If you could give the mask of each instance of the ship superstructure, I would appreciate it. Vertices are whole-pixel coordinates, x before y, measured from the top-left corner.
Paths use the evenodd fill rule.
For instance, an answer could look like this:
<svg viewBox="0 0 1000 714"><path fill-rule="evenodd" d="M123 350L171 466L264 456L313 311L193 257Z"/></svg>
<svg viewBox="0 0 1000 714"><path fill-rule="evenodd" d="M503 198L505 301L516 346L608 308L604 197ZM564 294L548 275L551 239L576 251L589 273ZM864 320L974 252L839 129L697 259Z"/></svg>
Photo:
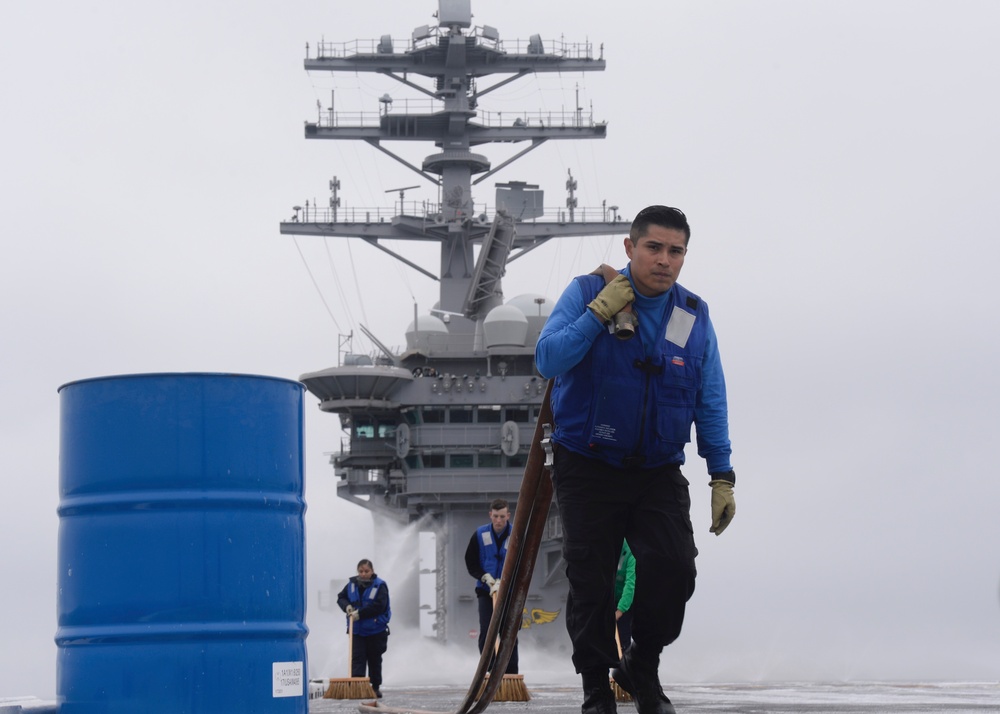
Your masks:
<svg viewBox="0 0 1000 714"><path fill-rule="evenodd" d="M385 34L377 40L319 44L304 66L309 71L382 74L427 99L428 111L410 112L410 103L383 96L370 114L339 115L332 108L304 127L306 139L362 140L408 167L437 192L437 201L406 205L400 188L399 211L357 211L340 205L339 180L332 180L330 205L296 207L294 216L280 225L283 234L361 239L440 283L439 301L427 314L414 314L401 354L389 349L365 328L361 328L379 349L375 355L346 354L339 365L300 376L324 412L338 415L348 443L332 457L340 497L402 523L424 522L435 538L434 603L421 614L422 628L441 641L462 640L478 627L472 584L464 565L464 551L475 528L485 522L489 502L497 496L515 502L544 386L532 360L536 341L553 303L542 295L524 294L505 301L500 283L508 264L552 238L605 235L627 231L615 207L578 208L570 175L566 205L555 211L546 209L541 188L523 181L496 182L493 206L475 201L476 187L519 158L550 140L603 139L607 126L580 109L565 113L483 110L491 91L535 73L603 71L606 62L591 44L544 40L537 34L524 41L503 41L497 28L472 23L471 0L439 0L436 25L421 25L404 43ZM558 514L554 509L538 559L523 626L543 641L564 640L565 585ZM382 244L387 239L437 242L441 259L435 271L418 265ZM428 142L437 148L417 166L387 147L393 142ZM525 147L495 167L479 148L497 142Z"/></svg>

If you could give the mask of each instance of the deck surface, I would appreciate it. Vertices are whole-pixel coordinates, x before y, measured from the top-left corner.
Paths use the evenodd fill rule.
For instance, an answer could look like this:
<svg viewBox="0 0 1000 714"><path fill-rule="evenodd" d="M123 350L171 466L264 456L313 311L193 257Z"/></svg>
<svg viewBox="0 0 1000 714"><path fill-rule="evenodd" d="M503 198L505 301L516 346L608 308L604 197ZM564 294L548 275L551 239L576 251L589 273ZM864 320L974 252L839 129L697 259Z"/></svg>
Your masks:
<svg viewBox="0 0 1000 714"><path fill-rule="evenodd" d="M957 712L989 712L1000 714L1000 683L784 683L684 685L672 686L667 693L679 714L712 712L718 714L917 714ZM533 699L528 702L494 702L487 711L494 714L579 714L583 695L577 686L535 684L525 680ZM388 710L411 711L453 712L461 701L466 689L458 687L386 687L378 704ZM309 714L357 714L360 700L312 699L310 703ZM620 714L633 714L636 708L630 703L618 704Z"/></svg>

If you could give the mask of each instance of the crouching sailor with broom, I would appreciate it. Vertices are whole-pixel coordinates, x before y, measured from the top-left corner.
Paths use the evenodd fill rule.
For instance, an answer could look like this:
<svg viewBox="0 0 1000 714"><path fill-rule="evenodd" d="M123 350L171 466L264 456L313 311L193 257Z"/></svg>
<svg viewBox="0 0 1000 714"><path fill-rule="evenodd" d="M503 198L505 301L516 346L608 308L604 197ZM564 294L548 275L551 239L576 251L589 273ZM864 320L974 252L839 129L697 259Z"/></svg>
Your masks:
<svg viewBox="0 0 1000 714"><path fill-rule="evenodd" d="M380 689L382 682L382 658L387 649L389 631L388 624L391 617L390 600L387 584L375 574L372 560L362 559L357 566L357 576L352 577L338 595L337 603L347 615L349 642L349 656L352 679L364 684L370 679L370 691L356 696L333 696L328 698L363 698L367 696L383 697ZM331 680L331 690L335 683L340 680Z"/></svg>

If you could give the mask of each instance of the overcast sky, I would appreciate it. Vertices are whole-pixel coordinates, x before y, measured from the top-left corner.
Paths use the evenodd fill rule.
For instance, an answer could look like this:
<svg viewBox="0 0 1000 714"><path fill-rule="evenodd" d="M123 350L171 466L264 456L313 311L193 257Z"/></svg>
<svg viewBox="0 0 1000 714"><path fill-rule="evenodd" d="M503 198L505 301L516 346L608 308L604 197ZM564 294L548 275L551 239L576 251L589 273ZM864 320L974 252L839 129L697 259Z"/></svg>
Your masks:
<svg viewBox="0 0 1000 714"><path fill-rule="evenodd" d="M618 205L626 218L651 202L678 205L689 215L694 233L681 282L708 300L718 332L729 386L739 514L722 538L712 537L704 462L689 452L700 575L684 634L663 660L671 680L896 679L995 680L1000 669L1000 481L994 471L1000 395L998 319L1000 152L1000 5L992 0L800 0L572 3L477 1L474 22L498 27L502 39L555 38L603 43L607 72L522 79L489 96L498 111L571 110L576 101L610 124L606 141L549 143L494 177L542 184L550 207L562 204L567 169L578 179L580 206ZM309 76L302 68L306 43L408 36L438 8L434 0L138 3L131 0L43 3L16 1L0 4L0 81L4 94L0 139L2 426L0 444L0 695L54 696L59 385L76 379L124 373L210 371L291 377L337 364L338 335L367 326L386 344L400 346L415 303L425 313L436 299L436 284L356 240L334 243L278 235L278 223L306 200L324 202L336 174L345 206L389 206L397 196L384 190L421 183L413 173L366 145L304 141L302 122L315 119L317 104L376 111L379 95L414 96L400 84L370 76ZM340 626L316 607L316 593L331 577L342 582L373 541L369 514L337 499L326 453L340 447L336 421L306 396L310 657L319 668L342 662ZM622 236L554 242L509 266L504 294L540 293L556 299L568 280L604 261L623 266ZM402 246L407 255L436 267L433 250ZM398 579L408 564L387 562L379 574ZM418 164L433 149L397 147ZM492 179L475 200L492 203ZM407 199L435 199L424 188Z"/></svg>

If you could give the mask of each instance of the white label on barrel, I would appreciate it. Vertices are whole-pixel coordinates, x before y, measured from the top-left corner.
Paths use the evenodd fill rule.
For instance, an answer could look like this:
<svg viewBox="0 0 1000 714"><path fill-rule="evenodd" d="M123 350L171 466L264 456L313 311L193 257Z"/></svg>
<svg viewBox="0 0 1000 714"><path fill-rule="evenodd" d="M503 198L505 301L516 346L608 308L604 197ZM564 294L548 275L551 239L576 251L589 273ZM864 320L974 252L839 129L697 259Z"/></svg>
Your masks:
<svg viewBox="0 0 1000 714"><path fill-rule="evenodd" d="M303 662L276 662L272 664L273 680L273 698L283 697L303 696L305 691L304 682L304 669Z"/></svg>

